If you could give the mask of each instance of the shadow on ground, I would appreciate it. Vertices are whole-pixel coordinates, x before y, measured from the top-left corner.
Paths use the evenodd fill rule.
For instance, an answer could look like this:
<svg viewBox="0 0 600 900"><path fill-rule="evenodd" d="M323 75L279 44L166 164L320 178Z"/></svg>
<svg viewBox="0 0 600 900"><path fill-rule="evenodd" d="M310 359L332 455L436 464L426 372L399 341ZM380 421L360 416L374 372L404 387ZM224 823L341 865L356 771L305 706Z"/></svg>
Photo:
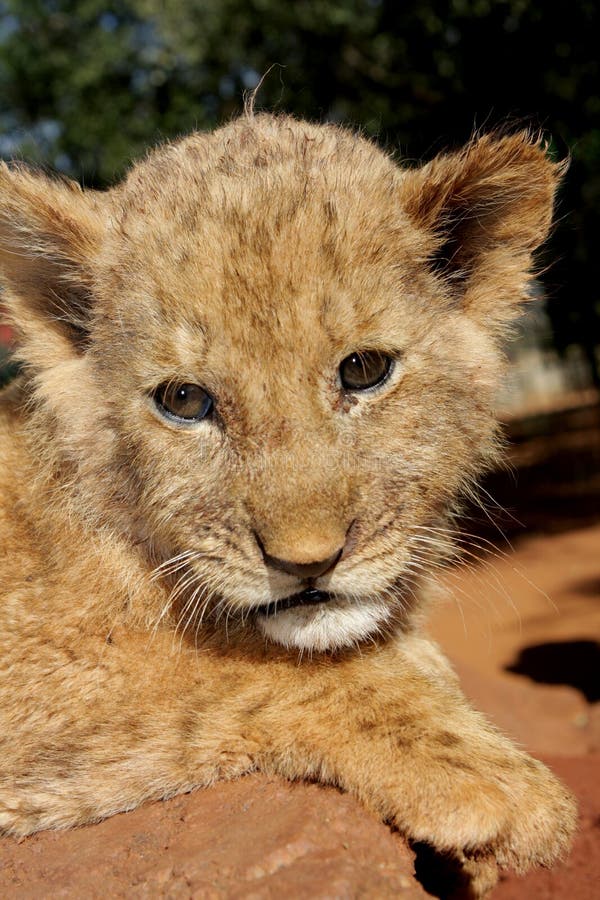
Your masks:
<svg viewBox="0 0 600 900"><path fill-rule="evenodd" d="M600 700L600 643L590 640L550 642L525 647L521 650L515 662L506 667L506 671L527 676L535 682L546 684L564 684L572 686L581 692L589 703Z"/></svg>

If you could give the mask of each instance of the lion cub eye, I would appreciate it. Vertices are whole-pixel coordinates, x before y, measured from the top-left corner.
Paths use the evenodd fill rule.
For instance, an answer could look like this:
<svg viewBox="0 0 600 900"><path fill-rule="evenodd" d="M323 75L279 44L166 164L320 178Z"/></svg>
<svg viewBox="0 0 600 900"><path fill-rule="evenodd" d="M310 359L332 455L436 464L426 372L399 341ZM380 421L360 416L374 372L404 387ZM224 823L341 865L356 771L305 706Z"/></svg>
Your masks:
<svg viewBox="0 0 600 900"><path fill-rule="evenodd" d="M375 386L386 380L393 368L393 359L379 351L362 351L353 353L343 360L339 368L341 384L347 391L361 391Z"/></svg>
<svg viewBox="0 0 600 900"><path fill-rule="evenodd" d="M210 415L214 405L213 399L203 388L195 384L189 383L166 382L158 387L152 395L155 403L159 411L168 418L189 422L199 421Z"/></svg>

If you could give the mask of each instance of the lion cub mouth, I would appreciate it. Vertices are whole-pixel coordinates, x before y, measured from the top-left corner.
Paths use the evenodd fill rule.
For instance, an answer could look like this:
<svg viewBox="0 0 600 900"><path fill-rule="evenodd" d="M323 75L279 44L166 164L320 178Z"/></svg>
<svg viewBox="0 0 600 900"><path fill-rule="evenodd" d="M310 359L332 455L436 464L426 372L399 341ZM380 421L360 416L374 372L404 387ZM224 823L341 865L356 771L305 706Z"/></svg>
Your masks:
<svg viewBox="0 0 600 900"><path fill-rule="evenodd" d="M390 603L384 597L371 597L361 602L355 597L342 596L313 588L307 588L288 597L255 608L257 626L267 639L282 646L310 652L330 652L346 646L351 646L381 631L391 614Z"/></svg>
<svg viewBox="0 0 600 900"><path fill-rule="evenodd" d="M302 591L283 599L271 602L262 606L258 607L256 611L261 615L267 617L273 616L277 613L300 606L310 606L327 602L332 599L332 595L324 591L319 590L315 588L307 588Z"/></svg>

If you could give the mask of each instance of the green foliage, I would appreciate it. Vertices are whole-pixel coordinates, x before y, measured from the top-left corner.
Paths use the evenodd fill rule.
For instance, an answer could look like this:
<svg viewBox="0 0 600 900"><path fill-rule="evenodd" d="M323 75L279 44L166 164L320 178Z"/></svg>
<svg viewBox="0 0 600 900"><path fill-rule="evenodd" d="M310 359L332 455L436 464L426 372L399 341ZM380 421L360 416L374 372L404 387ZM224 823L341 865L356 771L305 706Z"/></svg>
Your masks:
<svg viewBox="0 0 600 900"><path fill-rule="evenodd" d="M560 209L563 217L549 254L561 260L549 273L551 308L558 343L580 342L590 349L600 341L598 294L600 264L595 245L600 213L600 109L596 0L579 0L568 5L529 0L349 0L120 0L109 5L99 0L0 0L0 153L36 159L83 179L86 184L101 186L113 180L149 143L199 127L209 127L240 110L243 96L272 65L259 93L259 105L310 117L356 124L407 158L420 158L467 139L474 130L518 121L543 127L553 138L552 151L559 156L571 153L572 166Z"/></svg>

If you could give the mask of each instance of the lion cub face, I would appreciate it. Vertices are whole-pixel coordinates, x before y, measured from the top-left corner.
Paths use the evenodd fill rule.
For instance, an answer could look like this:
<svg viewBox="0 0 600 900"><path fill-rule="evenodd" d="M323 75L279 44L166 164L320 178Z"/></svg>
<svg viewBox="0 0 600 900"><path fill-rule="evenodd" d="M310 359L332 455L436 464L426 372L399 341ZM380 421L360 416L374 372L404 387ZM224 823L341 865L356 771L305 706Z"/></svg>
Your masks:
<svg viewBox="0 0 600 900"><path fill-rule="evenodd" d="M126 182L104 195L85 193L19 170L2 173L5 239L28 262L18 266L7 252L3 264L9 299L43 420L47 421L57 459L76 470L76 502L100 527L117 528L144 547L158 574L172 582L171 609L161 611L184 628L196 628L203 617L234 619L286 645L314 651L342 647L406 620L413 608L416 584L440 552L444 522L456 497L493 453L492 399L500 364L496 338L523 296L532 250L547 233L556 172L540 148L523 134L499 140L486 138L415 171L401 170L373 146L340 129L260 116L165 147L134 168Z"/></svg>

